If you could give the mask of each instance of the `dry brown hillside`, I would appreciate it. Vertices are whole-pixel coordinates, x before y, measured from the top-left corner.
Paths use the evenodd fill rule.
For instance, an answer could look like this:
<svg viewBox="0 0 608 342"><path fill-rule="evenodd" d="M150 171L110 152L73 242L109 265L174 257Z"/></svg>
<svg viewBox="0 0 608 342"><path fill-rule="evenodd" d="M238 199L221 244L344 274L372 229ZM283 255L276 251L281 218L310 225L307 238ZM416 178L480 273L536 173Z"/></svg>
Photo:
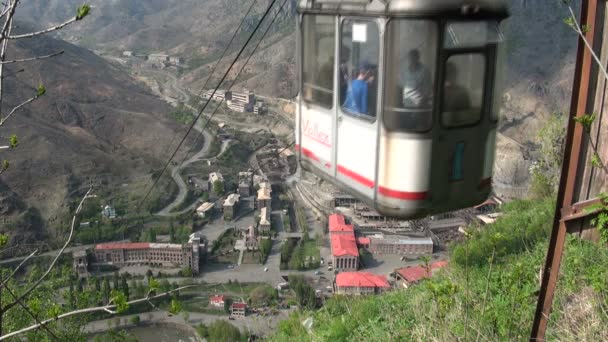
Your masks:
<svg viewBox="0 0 608 342"><path fill-rule="evenodd" d="M96 183L102 182L111 191L147 182L152 171L159 168L168 154L168 146L175 134L183 134L183 129L165 116L171 108L129 77L127 73L109 64L91 52L63 41L46 37L18 42L9 52L9 58L48 54L54 51L65 50L65 54L55 58L22 65L27 71L5 81L6 89L4 111L32 94L40 82L46 86L47 94L15 115L2 130L2 135L17 134L21 142L18 148L2 156L11 161L11 168L0 177L0 213L3 219L2 230L13 231L12 240L31 240L46 235L48 226L57 226L69 202L84 187L92 181Z"/></svg>

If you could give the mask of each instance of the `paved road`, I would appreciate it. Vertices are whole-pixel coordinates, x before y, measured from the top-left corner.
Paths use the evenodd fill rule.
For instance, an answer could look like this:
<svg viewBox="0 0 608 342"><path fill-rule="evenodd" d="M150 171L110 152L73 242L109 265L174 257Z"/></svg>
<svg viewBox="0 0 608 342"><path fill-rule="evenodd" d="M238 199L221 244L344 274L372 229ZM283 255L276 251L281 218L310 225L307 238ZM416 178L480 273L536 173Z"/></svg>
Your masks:
<svg viewBox="0 0 608 342"><path fill-rule="evenodd" d="M209 325L219 319L228 320L227 316L198 313L193 312L189 313L189 319L186 323L182 315L170 315L164 311L154 311L152 312L137 314L140 318L142 323L168 323L196 325L202 323ZM228 321L235 326L236 326L242 331L248 331L259 336L264 336L275 329L280 321L288 317L289 311L285 310L280 310L276 316L268 316L264 317L251 314L249 316ZM100 333L108 330L109 321L114 322L115 318L95 321L87 323L83 328L84 333ZM128 326L131 318L136 315L120 316L121 326Z"/></svg>

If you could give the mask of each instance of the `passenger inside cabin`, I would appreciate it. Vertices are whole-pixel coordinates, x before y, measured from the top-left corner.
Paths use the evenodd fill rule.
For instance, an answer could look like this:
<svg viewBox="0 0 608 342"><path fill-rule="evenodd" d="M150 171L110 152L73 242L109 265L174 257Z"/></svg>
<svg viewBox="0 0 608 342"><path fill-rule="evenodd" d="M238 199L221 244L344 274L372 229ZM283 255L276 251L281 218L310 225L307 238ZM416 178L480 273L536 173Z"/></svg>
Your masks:
<svg viewBox="0 0 608 342"><path fill-rule="evenodd" d="M368 116L375 116L376 107L377 91L377 65L370 65L370 70L369 75L367 79L368 89Z"/></svg>
<svg viewBox="0 0 608 342"><path fill-rule="evenodd" d="M339 68L340 78L340 98L339 96L340 102L344 100L347 92L348 86L351 80L349 72L350 54L350 48L343 46L342 49L341 60Z"/></svg>
<svg viewBox="0 0 608 342"><path fill-rule="evenodd" d="M343 107L350 112L361 114L368 114L368 107L369 85L370 78L373 78L372 67L366 62L361 64L358 70L357 77L351 81L347 90L346 98Z"/></svg>
<svg viewBox="0 0 608 342"><path fill-rule="evenodd" d="M407 59L407 67L400 75L401 84L403 85L403 106L406 108L414 108L429 107L430 105L432 91L431 78L429 70L420 60L420 53L417 49L413 49L408 52Z"/></svg>

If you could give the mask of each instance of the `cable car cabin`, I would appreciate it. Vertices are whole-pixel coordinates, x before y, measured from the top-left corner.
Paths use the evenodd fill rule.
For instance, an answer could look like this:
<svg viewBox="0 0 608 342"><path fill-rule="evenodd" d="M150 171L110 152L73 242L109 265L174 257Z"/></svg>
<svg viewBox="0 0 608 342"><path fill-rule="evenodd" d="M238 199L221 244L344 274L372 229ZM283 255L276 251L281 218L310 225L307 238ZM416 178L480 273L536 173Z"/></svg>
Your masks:
<svg viewBox="0 0 608 342"><path fill-rule="evenodd" d="M296 122L296 148L301 166L311 171L372 206L383 215L402 218L412 218L473 206L485 200L490 195L500 92L499 58L502 35L499 29L500 22L509 15L506 5L498 0L298 0L298 39L299 90Z"/></svg>

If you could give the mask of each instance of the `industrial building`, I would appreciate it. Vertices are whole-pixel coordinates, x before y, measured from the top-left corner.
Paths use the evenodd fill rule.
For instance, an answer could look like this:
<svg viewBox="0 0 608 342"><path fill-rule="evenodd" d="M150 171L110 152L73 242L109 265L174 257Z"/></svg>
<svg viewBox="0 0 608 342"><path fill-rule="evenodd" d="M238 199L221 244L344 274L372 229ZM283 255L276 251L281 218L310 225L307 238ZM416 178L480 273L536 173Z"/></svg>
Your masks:
<svg viewBox="0 0 608 342"><path fill-rule="evenodd" d="M142 264L167 267L191 267L193 274L198 274L200 270L199 263L200 255L205 249L200 242L200 238L196 237L192 237L189 242L183 244L155 243L140 242L136 243L104 243L96 245L92 252L93 264L109 264L119 266Z"/></svg>

